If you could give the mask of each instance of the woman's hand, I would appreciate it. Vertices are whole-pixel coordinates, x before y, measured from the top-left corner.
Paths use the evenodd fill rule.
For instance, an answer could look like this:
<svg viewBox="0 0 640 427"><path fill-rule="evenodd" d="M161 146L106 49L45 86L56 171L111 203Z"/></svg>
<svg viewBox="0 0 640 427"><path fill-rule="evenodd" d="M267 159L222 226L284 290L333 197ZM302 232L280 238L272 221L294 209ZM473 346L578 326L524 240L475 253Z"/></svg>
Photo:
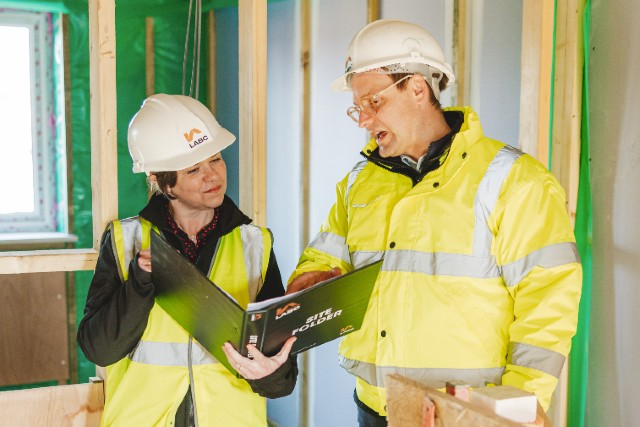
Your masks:
<svg viewBox="0 0 640 427"><path fill-rule="evenodd" d="M147 249L146 250L142 250L139 252L137 262L138 262L138 266L143 270L150 273L151 271L151 256L150 251L151 250Z"/></svg>
<svg viewBox="0 0 640 427"><path fill-rule="evenodd" d="M288 358L293 344L298 337L290 337L285 343L279 353L272 357L267 357L260 352L254 345L248 343L247 348L249 353L253 355L253 359L248 358L243 356L235 350L231 344L227 342L222 347L230 364L234 367L239 374L246 379L253 380L260 379L269 375L278 369Z"/></svg>

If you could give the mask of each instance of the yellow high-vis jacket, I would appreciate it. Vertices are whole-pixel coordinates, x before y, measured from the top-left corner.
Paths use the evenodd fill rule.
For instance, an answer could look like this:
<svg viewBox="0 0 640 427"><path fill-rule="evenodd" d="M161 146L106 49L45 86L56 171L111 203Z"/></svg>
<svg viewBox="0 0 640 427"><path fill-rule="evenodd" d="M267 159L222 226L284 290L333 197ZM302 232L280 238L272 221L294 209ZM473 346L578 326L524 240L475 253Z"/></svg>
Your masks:
<svg viewBox="0 0 640 427"><path fill-rule="evenodd" d="M128 356L107 367L106 400L101 426L173 426L178 407L190 386L192 391L197 426L266 426L266 399L253 392L246 380L236 378L159 306L154 304L142 337L135 348ZM208 278L222 287L243 306L254 300L264 279L272 247L272 238L269 230L246 224L239 226L220 238ZM112 241L123 282L127 280L129 264L139 251L148 247L152 225L141 217L125 219L111 223Z"/></svg>
<svg viewBox="0 0 640 427"><path fill-rule="evenodd" d="M380 258L385 258L361 329L345 337L340 346L340 365L356 377L356 392L361 402L386 416L384 381L387 374L396 373L440 389L447 380L462 380L474 387L496 384L512 385L535 393L545 410L549 404L576 330L582 271L571 224L565 206L565 193L552 174L533 158L505 144L485 137L476 113L469 108L444 110L464 112L464 121L438 166L415 183L408 176L394 172L370 157L377 145L372 139L362 152L367 159L361 162L338 184L336 201L317 236L305 250L290 280L305 272L340 267L345 273Z"/></svg>

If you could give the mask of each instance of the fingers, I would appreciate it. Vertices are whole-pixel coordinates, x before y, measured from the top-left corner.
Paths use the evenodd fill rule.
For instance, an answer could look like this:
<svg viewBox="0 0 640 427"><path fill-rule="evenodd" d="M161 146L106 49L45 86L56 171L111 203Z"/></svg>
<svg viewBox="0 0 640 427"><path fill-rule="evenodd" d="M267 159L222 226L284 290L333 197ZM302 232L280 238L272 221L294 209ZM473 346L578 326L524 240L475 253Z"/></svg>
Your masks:
<svg viewBox="0 0 640 427"><path fill-rule="evenodd" d="M244 357L240 353L236 351L230 343L226 343L221 347L226 356L229 363L240 375L246 379L259 379L271 374L279 368L288 358L294 343L298 337L290 337L285 343L280 351L274 357L267 357L257 349L254 345L250 344L246 346L253 358Z"/></svg>
<svg viewBox="0 0 640 427"><path fill-rule="evenodd" d="M293 345L297 339L297 337L290 337L285 343L282 348L274 358L276 358L280 361L281 359L281 365L287 359L291 351Z"/></svg>
<svg viewBox="0 0 640 427"><path fill-rule="evenodd" d="M336 267L328 271L312 271L303 273L297 277L288 285L286 294L290 294L310 287L320 282L333 278L342 274L342 269Z"/></svg>
<svg viewBox="0 0 640 427"><path fill-rule="evenodd" d="M335 277L339 276L343 274L342 270L338 267L334 267L334 268L330 270L331 277Z"/></svg>
<svg viewBox="0 0 640 427"><path fill-rule="evenodd" d="M142 250L139 252L137 261L140 268L145 271L150 272L151 272L151 256L150 251L151 250L147 249L146 250Z"/></svg>

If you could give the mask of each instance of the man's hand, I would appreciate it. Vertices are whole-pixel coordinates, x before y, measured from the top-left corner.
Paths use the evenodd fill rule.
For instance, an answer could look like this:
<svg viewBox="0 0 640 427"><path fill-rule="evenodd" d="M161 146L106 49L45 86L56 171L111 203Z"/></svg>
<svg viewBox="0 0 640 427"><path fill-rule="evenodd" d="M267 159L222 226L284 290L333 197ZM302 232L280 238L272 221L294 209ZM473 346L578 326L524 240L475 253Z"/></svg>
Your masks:
<svg viewBox="0 0 640 427"><path fill-rule="evenodd" d="M145 271L147 272L151 272L151 256L150 251L151 250L147 249L145 250L141 250L139 253L137 261L140 268Z"/></svg>
<svg viewBox="0 0 640 427"><path fill-rule="evenodd" d="M343 274L342 273L341 268L336 267L328 271L312 271L303 273L297 277L288 285L286 293L287 294L293 293L310 287L318 283L332 278Z"/></svg>
<svg viewBox="0 0 640 427"><path fill-rule="evenodd" d="M254 358L252 359L245 357L236 351L230 343L225 343L222 348L229 362L236 370L236 371L246 379L254 380L263 378L269 375L278 369L288 358L293 344L297 339L297 337L290 337L285 343L279 353L270 358L265 356L252 344L247 344L247 348Z"/></svg>

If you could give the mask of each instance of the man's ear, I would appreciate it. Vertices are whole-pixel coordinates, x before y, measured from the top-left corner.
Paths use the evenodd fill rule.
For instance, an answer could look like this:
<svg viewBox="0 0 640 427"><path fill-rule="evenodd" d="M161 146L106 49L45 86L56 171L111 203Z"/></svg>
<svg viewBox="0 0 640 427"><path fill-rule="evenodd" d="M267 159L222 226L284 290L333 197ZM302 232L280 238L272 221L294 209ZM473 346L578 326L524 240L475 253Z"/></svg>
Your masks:
<svg viewBox="0 0 640 427"><path fill-rule="evenodd" d="M414 96L419 103L426 102L430 102L431 97L430 88L425 79L421 75L415 74L409 81L409 86Z"/></svg>

